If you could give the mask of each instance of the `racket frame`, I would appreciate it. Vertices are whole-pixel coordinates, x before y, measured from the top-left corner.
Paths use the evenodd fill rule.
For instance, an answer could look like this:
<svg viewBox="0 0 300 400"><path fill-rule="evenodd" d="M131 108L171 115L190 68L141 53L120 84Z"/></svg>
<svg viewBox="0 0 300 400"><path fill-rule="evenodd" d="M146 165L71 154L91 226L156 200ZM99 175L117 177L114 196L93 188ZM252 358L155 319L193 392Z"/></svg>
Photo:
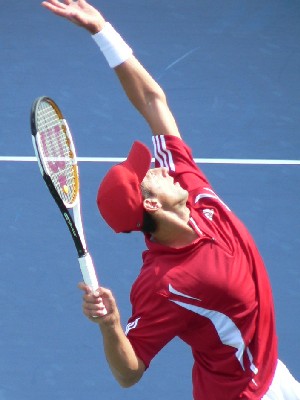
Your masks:
<svg viewBox="0 0 300 400"><path fill-rule="evenodd" d="M41 174L67 225L77 251L79 264L83 278L86 284L94 290L98 289L99 285L92 259L88 251L84 234L81 213L79 182L79 175L75 147L73 143L72 136L67 122L64 118L57 104L50 98L46 96L41 96L36 99L33 104L31 109L30 120L33 146ZM47 167L39 150L40 133L37 128L36 119L36 112L41 102L46 102L52 106L64 127L64 132L68 139L72 154L72 161L76 170L78 187L76 189L77 193L75 198L71 204L65 203L60 196L52 180ZM72 209L74 217L73 219L68 209Z"/></svg>

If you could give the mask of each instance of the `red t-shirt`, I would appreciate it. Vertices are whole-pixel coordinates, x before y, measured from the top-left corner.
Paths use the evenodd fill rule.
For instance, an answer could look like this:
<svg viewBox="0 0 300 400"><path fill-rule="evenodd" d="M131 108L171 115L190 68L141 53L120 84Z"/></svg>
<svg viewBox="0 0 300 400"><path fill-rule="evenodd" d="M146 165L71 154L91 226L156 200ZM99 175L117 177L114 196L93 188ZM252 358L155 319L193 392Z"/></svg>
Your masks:
<svg viewBox="0 0 300 400"><path fill-rule="evenodd" d="M205 176L194 163L190 149L181 139L173 136L154 136L153 140L157 167L169 167L169 172L189 193L188 206L191 212L189 223L200 237L190 245L177 249L152 242L150 237L146 237L147 250L143 253L143 266L131 290L132 316L129 320L126 333L138 356L148 367L154 356L176 335L190 346L194 357L193 377L193 394L195 400L210 400L261 399L268 389L273 378L277 361L277 340L271 287L263 261L250 235L244 226L221 199L215 194Z"/></svg>

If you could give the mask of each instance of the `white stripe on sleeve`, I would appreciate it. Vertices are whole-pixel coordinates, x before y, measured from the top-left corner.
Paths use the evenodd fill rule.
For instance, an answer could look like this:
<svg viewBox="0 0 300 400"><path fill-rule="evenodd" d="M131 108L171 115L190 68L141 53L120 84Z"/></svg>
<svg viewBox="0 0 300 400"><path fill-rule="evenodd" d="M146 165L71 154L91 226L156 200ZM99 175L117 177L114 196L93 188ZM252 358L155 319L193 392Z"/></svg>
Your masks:
<svg viewBox="0 0 300 400"><path fill-rule="evenodd" d="M166 167L171 171L175 172L175 163L174 165L172 154L170 150L168 150L166 145L165 138L163 135L157 135L152 138L153 142L154 148L155 157L161 167Z"/></svg>

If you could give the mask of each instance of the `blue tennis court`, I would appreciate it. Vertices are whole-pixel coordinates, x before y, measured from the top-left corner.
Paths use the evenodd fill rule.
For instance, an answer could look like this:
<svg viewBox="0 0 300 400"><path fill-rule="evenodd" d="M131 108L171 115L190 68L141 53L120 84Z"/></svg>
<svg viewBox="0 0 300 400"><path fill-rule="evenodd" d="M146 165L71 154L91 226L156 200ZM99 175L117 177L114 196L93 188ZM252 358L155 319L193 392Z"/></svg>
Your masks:
<svg viewBox="0 0 300 400"><path fill-rule="evenodd" d="M0 400L54 400L80 400L90 398L148 400L155 399L191 399L191 374L192 358L188 348L178 340L174 340L157 356L139 384L127 390L119 388L107 367L98 328L85 319L81 311L81 293L76 287L81 278L74 247L63 221L41 178L31 144L29 114L32 101L40 95L51 96L60 106L72 128L79 157L124 157L136 138L151 146L149 128L128 102L118 85L118 81L87 33L52 15L40 6L40 0L1 3L0 23L1 29L0 98L2 123L0 139L1 234L0 302L1 306L0 331ZM296 0L214 0L158 1L134 0L103 2L94 0L93 5L98 6L133 48L137 56L164 88L185 140L193 148L194 156L202 159L202 167L217 192L246 224L252 233L265 260L272 283L277 315L280 358L300 381L299 309L300 303L300 241L299 236L300 216L300 78L300 2ZM124 327L130 314L129 291L141 265L141 252L144 248L143 237L137 234L115 235L100 218L95 201L98 184L112 162L80 161L82 208L87 239L102 285L111 288L117 298Z"/></svg>

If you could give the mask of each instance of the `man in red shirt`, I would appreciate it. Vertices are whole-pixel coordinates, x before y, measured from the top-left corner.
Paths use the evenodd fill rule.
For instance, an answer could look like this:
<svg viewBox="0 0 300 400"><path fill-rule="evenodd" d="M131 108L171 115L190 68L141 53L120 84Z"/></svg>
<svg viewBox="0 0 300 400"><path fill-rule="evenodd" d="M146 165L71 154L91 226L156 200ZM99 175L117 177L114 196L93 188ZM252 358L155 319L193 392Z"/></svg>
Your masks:
<svg viewBox="0 0 300 400"><path fill-rule="evenodd" d="M164 92L132 54L132 50L99 12L84 0L59 2L55 0L48 0L42 4L55 13L87 29L99 46L110 66L114 69L127 96L148 123L153 134L155 168L150 169L151 154L147 147L138 141L134 143L125 162L113 167L104 178L99 188L97 202L101 215L115 232L140 231L144 233L147 249L143 254L143 265L131 291L132 315L124 332L121 326L119 313L114 297L108 289L102 287L93 293L84 283L79 286L85 292L83 307L85 315L100 326L107 359L113 374L121 386L128 387L138 382L154 357L169 341L178 336L191 347L194 359L193 376L193 395L195 400L276 399L300 400L300 387L278 358L274 309L270 284L264 264L252 238L244 226L214 191L204 174L194 163L191 151L182 139L174 118L168 106Z"/></svg>

